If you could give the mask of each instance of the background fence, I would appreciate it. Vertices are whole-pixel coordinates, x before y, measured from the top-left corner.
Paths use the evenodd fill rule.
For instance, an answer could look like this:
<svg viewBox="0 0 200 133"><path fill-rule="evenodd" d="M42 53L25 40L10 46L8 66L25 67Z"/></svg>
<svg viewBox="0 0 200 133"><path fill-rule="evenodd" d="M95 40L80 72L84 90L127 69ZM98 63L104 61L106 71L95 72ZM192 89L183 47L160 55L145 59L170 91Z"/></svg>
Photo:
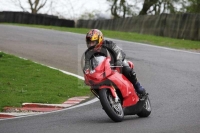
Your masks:
<svg viewBox="0 0 200 133"><path fill-rule="evenodd" d="M47 15L41 14L32 14L24 12L0 12L0 22L14 23L29 24L47 25L57 26L68 27L73 27L75 26L75 22L72 20L60 19L56 16Z"/></svg>
<svg viewBox="0 0 200 133"><path fill-rule="evenodd" d="M77 23L76 27L83 28L94 28L108 30L122 31L129 32L134 32L144 34L148 34L161 36L174 38L183 39L196 40L200 40L200 14L162 14L160 15L147 15L137 16L129 18L110 19L108 20L79 20Z"/></svg>
<svg viewBox="0 0 200 133"><path fill-rule="evenodd" d="M133 32L144 34L148 34L167 37L182 39L196 40L200 41L200 14L163 14L159 15L147 15L137 16L129 18L110 19L104 20L78 20L76 26L76 27L81 28L93 28L118 31ZM30 24L49 25L56 26L71 27L75 27L75 23L74 20L59 19L57 16L46 15L42 14L32 14L24 12L0 12L0 22L15 23Z"/></svg>

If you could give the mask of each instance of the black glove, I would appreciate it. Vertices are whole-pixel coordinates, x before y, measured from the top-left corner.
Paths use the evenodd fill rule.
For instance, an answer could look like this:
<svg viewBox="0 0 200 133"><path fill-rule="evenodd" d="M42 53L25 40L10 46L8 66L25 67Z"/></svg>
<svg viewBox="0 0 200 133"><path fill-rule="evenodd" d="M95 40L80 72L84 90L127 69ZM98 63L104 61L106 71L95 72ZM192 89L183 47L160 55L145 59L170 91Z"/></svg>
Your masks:
<svg viewBox="0 0 200 133"><path fill-rule="evenodd" d="M85 67L83 69L83 73L85 74L89 74L89 68Z"/></svg>

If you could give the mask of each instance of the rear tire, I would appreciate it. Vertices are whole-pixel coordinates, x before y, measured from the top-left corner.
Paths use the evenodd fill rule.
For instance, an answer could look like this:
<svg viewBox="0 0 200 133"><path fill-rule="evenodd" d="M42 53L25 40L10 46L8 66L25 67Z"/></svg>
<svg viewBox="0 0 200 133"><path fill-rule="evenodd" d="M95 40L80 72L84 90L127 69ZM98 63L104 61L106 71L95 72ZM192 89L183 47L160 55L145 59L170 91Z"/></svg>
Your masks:
<svg viewBox="0 0 200 133"><path fill-rule="evenodd" d="M145 104L144 104L142 109L141 112L140 111L137 115L140 117L148 117L151 113L151 104L149 99L147 95L146 101L145 99Z"/></svg>
<svg viewBox="0 0 200 133"><path fill-rule="evenodd" d="M100 101L103 108L106 113L113 121L117 122L121 122L124 118L124 114L122 106L120 101L116 102L115 102L114 98L111 93L109 89L101 89L99 92Z"/></svg>

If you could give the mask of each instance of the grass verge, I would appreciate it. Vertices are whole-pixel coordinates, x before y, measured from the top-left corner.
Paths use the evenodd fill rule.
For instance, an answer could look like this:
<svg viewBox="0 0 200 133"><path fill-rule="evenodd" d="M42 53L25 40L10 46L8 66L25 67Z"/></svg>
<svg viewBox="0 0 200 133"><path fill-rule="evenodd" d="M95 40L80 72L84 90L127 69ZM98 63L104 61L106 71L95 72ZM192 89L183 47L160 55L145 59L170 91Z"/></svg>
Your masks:
<svg viewBox="0 0 200 133"><path fill-rule="evenodd" d="M72 76L63 73L57 70L52 69L33 62L29 60L25 60L17 57L0 52L0 99L1 97L0 104L0 111L2 111L3 107L8 106L20 107L22 103L26 102L47 103L62 103L71 97L78 96L88 96L91 94L89 88L84 85L83 81Z"/></svg>

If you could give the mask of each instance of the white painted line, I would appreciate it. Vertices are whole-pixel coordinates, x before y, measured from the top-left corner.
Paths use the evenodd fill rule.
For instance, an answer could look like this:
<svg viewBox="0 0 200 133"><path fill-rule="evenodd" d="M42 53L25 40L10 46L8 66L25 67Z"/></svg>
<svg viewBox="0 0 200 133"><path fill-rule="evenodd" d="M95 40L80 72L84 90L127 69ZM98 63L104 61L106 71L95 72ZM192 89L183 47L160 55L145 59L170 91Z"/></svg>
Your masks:
<svg viewBox="0 0 200 133"><path fill-rule="evenodd" d="M122 40L110 38L108 38L106 39L121 41L122 42L133 43L138 45L142 45L145 46L158 48L172 51L183 52L193 54L199 54L200 56L200 53L196 52L194 52L186 50L177 49L165 47L163 46L164 47L160 46L152 45L144 43L135 42Z"/></svg>

